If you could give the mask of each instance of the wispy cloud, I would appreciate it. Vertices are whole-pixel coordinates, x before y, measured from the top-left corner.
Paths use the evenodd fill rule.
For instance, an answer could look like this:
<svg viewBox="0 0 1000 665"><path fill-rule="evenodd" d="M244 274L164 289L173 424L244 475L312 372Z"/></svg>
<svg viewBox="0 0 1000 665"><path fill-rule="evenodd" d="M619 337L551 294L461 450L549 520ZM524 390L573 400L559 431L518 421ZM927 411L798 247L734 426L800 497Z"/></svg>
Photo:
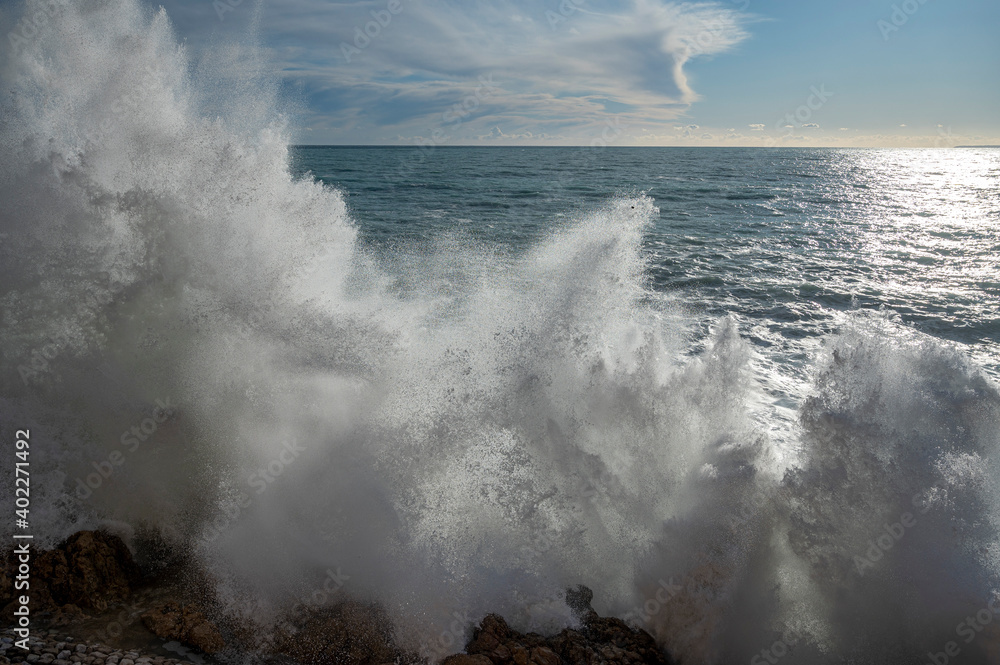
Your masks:
<svg viewBox="0 0 1000 665"><path fill-rule="evenodd" d="M1000 15L997 3L980 6L981 20L970 22L938 5L934 20L921 21L922 39L882 41L861 7L845 8L835 4L765 3L742 0L489 0L144 0L152 8L163 3L192 56L207 52L206 42L257 33L297 115L292 125L302 130L293 140L317 143L405 143L432 136L435 143L589 143L678 142L730 144L858 141L859 146L882 140L898 145L953 143L935 124L947 118L955 133L992 136L997 143L996 89L982 84L995 73L995 36L988 30ZM927 67L950 70L949 94L926 95ZM481 76L493 77L497 88L458 116L449 111L474 95ZM962 33L963 49L929 52L921 46L929 39L947 40ZM847 39L858 48L841 49ZM969 100L957 109L954 99Z"/></svg>
<svg viewBox="0 0 1000 665"><path fill-rule="evenodd" d="M578 0L567 13L565 3L512 0L476 4L461 0L373 0L362 2L330 2L323 0L269 0L262 24L286 78L302 89L309 111L310 141L353 142L395 142L400 137L423 135L442 125L449 129L449 142L474 141L481 137L588 137L615 116L630 126L674 122L698 99L684 68L692 59L726 53L746 37L747 16L726 5L710 3L677 3L660 0ZM498 89L457 124L445 119L446 111L469 94L481 76L492 76Z"/></svg>

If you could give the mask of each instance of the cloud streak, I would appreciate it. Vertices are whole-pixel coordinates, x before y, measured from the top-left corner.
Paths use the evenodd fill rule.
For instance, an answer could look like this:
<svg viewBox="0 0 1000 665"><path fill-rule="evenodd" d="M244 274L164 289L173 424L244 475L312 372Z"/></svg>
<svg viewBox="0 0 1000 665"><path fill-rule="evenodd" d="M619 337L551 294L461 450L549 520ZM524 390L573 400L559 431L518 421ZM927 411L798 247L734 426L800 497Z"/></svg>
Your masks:
<svg viewBox="0 0 1000 665"><path fill-rule="evenodd" d="M309 109L306 121L311 142L360 143L396 142L402 137L425 135L443 124L446 111L469 94L480 76L492 76L498 89L454 130L449 142L503 141L505 137L567 137L570 142L590 139L611 117L632 126L672 123L698 99L684 68L692 59L726 53L747 37L744 26L750 18L727 6L710 3L676 3L659 0L547 2L508 0L486 4L449 0L373 0L365 2L329 2L321 0L269 0L261 23L286 79L300 88Z"/></svg>

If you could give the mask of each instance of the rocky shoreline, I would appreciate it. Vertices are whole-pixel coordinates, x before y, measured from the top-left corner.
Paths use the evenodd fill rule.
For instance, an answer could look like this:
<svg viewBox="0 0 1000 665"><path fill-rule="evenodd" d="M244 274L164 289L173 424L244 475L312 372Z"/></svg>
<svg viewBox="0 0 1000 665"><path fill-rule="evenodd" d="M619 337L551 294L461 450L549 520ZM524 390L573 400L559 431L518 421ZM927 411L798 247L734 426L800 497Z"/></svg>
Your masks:
<svg viewBox="0 0 1000 665"><path fill-rule="evenodd" d="M12 629L7 629L0 639L0 663L37 663L41 665L68 665L74 663L80 663L84 665L198 665L197 663L131 650L116 649L106 645L78 642L71 636L61 636L61 632L54 630L46 631L45 636L29 638L27 651L13 645L16 638Z"/></svg>
<svg viewBox="0 0 1000 665"><path fill-rule="evenodd" d="M204 665L214 663L255 663L279 665L421 665L427 659L396 647L391 623L382 608L349 600L296 615L267 630L235 620L212 596L211 585L190 565L158 548L154 539L147 540L136 557L118 536L101 531L80 531L49 551L31 551L31 635L26 650L16 643L14 581L17 563L14 551L7 550L0 563L0 613L7 627L0 638L0 664L19 663L106 665ZM492 613L482 620L464 651L444 658L443 665L667 665L674 662L647 632L633 628L619 619L599 617L590 606L592 594L585 586L567 590L566 601L579 620L579 629L565 629L556 635L523 634L511 629L503 618Z"/></svg>

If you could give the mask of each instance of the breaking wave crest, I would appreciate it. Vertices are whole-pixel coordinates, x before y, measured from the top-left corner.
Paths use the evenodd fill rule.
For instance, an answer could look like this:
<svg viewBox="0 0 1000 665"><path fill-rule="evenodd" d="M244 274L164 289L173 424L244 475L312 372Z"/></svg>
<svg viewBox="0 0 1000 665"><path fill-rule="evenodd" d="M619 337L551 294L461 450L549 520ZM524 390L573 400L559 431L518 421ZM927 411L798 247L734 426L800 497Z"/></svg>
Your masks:
<svg viewBox="0 0 1000 665"><path fill-rule="evenodd" d="M506 252L451 236L427 248L375 252L362 243L339 191L289 174L288 131L254 49L216 48L195 65L174 37L167 16L132 0L28 1L5 56L1 175L2 436L30 427L33 439L33 527L50 544L81 528L103 524L124 534L148 524L200 558L235 611L264 624L316 590L382 602L393 617L400 640L436 658L460 647L472 622L495 610L521 627L549 631L574 622L562 590L579 582L594 588L596 610L622 616L647 629L685 663L780 657L785 662L913 662L955 640L968 663L998 657L1000 393L955 346L913 331L884 314L850 313L816 360L811 393L803 398L795 451L780 451L760 423L756 350L740 336L737 316L720 319L704 341L650 290L641 238L658 213L648 197L615 198L523 252ZM49 18L27 38L21 26L40 11Z"/></svg>

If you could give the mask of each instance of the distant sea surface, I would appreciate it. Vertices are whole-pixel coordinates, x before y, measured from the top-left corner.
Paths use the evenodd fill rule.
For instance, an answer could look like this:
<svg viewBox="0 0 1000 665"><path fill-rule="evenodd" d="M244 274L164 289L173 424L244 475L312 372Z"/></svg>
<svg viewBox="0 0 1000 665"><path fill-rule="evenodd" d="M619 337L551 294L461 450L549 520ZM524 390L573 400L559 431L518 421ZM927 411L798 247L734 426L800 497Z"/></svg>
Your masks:
<svg viewBox="0 0 1000 665"><path fill-rule="evenodd" d="M721 315L736 314L743 333L761 352L758 364L776 409L790 418L801 399L811 357L824 337L835 331L844 311L878 310L932 336L958 343L994 378L1000 369L1000 149L813 149L470 147L298 147L293 149L293 169L341 189L364 240L372 246L429 243L454 235L514 253L615 197L644 193L653 199L660 213L645 237L650 288L686 313L694 325L707 325Z"/></svg>
<svg viewBox="0 0 1000 665"><path fill-rule="evenodd" d="M1000 149L899 150L643 148L288 147L265 52L225 47L193 62L164 14L137 0L62 3L5 62L0 164L0 441L25 441L0 469L0 494L29 521L25 471L30 446L30 528L35 546L51 549L82 528L120 533L154 573L182 553L214 616L253 629L226 631L226 662L258 662L285 641L333 659L334 645L301 642L339 615L354 637L362 602L383 608L399 646L436 662L464 645L477 621L494 612L520 631L555 635L575 624L565 589L582 583L593 591L593 609L647 630L678 662L895 665L930 662L997 665L1000 584ZM381 617L363 635L389 635ZM31 0L25 18L46 7Z"/></svg>

